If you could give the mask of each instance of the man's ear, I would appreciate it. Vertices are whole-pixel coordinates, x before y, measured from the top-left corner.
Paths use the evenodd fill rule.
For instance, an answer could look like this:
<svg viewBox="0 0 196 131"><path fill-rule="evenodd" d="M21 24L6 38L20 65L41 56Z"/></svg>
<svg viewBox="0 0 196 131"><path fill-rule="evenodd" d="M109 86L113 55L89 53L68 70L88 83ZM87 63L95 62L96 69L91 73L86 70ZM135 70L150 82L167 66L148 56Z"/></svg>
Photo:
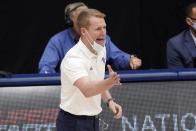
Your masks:
<svg viewBox="0 0 196 131"><path fill-rule="evenodd" d="M85 28L80 28L81 34L83 36L85 36L86 31Z"/></svg>
<svg viewBox="0 0 196 131"><path fill-rule="evenodd" d="M190 18L186 17L186 22L190 27L192 24L192 22Z"/></svg>

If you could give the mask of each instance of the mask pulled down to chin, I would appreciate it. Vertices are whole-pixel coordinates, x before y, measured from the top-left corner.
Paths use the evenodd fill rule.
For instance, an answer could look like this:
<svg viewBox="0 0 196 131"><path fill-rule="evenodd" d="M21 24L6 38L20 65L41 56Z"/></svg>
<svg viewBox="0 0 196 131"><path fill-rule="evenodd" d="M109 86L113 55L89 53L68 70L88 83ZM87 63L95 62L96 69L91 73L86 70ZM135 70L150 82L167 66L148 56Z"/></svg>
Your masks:
<svg viewBox="0 0 196 131"><path fill-rule="evenodd" d="M99 44L94 41L93 40L93 44L91 45L94 50L98 53L102 51L104 47L103 46Z"/></svg>
<svg viewBox="0 0 196 131"><path fill-rule="evenodd" d="M88 41L91 46L96 52L97 53L101 52L104 48L105 47L99 44L95 41L93 40L91 36L88 32L89 31L86 31L88 35L88 37L86 37ZM89 41L94 41L92 43ZM92 40L89 40L90 39Z"/></svg>
<svg viewBox="0 0 196 131"><path fill-rule="evenodd" d="M192 27L196 32L196 22L194 22L192 26Z"/></svg>

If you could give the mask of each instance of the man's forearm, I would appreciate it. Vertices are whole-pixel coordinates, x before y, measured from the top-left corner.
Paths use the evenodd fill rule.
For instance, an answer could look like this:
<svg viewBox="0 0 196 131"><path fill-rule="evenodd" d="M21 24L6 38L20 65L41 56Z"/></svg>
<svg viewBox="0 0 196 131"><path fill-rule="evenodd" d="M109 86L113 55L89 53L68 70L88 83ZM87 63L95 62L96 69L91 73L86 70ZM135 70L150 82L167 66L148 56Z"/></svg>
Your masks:
<svg viewBox="0 0 196 131"><path fill-rule="evenodd" d="M102 100L106 103L108 100L108 99L112 98L112 97L109 91L108 90L103 93L101 95Z"/></svg>
<svg viewBox="0 0 196 131"><path fill-rule="evenodd" d="M107 79L100 81L89 81L88 77L84 77L82 78L81 78L74 83L74 85L78 87L83 94L87 97L90 97L95 95L104 93L107 90L113 87L113 83L111 83L109 79Z"/></svg>

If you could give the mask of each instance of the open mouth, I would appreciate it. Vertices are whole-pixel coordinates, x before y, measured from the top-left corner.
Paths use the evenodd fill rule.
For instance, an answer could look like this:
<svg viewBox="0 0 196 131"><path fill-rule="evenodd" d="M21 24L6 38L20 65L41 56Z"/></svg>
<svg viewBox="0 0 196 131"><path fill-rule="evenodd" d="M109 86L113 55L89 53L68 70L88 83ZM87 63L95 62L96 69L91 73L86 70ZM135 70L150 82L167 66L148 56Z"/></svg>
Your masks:
<svg viewBox="0 0 196 131"><path fill-rule="evenodd" d="M102 45L105 43L105 39L103 38L98 38L97 37L96 42Z"/></svg>

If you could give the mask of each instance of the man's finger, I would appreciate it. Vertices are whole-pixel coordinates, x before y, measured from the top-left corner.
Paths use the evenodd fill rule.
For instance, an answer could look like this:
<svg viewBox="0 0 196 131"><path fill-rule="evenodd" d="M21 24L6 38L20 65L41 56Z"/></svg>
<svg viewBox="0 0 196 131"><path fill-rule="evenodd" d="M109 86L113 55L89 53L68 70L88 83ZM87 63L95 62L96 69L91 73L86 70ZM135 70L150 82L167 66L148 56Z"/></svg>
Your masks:
<svg viewBox="0 0 196 131"><path fill-rule="evenodd" d="M115 114L114 118L118 119L121 118L122 114L122 108L118 107L116 107L117 112Z"/></svg>
<svg viewBox="0 0 196 131"><path fill-rule="evenodd" d="M110 73L114 72L110 65L107 65L107 66L109 73Z"/></svg>

